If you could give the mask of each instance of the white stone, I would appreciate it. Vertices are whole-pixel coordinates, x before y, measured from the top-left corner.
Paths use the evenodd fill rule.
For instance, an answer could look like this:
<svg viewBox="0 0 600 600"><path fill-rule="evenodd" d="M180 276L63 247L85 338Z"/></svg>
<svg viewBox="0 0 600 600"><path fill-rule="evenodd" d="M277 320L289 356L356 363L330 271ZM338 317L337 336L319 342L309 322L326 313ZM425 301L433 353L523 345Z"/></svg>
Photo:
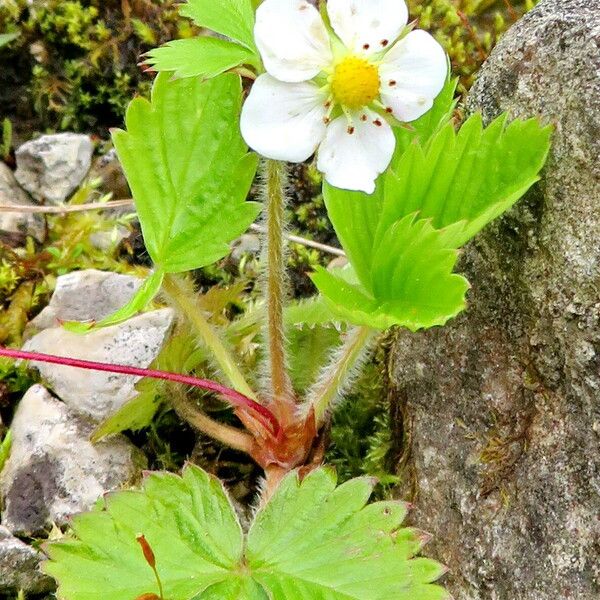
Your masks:
<svg viewBox="0 0 600 600"><path fill-rule="evenodd" d="M45 329L28 341L24 346L24 350L100 362L105 362L138 367L148 367L157 356L171 329L174 318L173 310L167 308L141 314L121 324L96 330L83 335L70 332L60 327ZM31 365L37 368L48 386L73 410L95 421L101 421L112 415L137 393L134 387L139 378L45 363L32 362Z"/></svg>
<svg viewBox="0 0 600 600"><path fill-rule="evenodd" d="M70 321L98 321L113 313L127 303L133 296L142 283L142 279L136 277L91 269L81 271L77 271L58 277L55 290L49 304L43 309L39 315L30 322L29 329L38 331L48 328L60 326L61 322Z"/></svg>
<svg viewBox="0 0 600 600"><path fill-rule="evenodd" d="M29 389L19 404L11 425L12 445L10 456L0 477L0 489L3 503L2 524L15 534L31 535L53 524L63 525L75 514L90 509L100 496L106 492L135 482L143 464L138 450L122 436L114 436L95 445L88 440L94 425L77 415L39 384Z"/></svg>
<svg viewBox="0 0 600 600"><path fill-rule="evenodd" d="M93 145L89 136L71 133L63 133L52 135L45 135L22 145L16 152L17 170L15 174L17 181L39 202L47 202L51 204L59 204L65 201L78 187L82 182L90 169L93 150Z"/></svg>
<svg viewBox="0 0 600 600"><path fill-rule="evenodd" d="M12 535L7 528L0 526L0 595L14 597L20 589L30 594L40 594L54 590L54 584L51 578L43 574L39 569L39 564L44 558L43 554Z"/></svg>
<svg viewBox="0 0 600 600"><path fill-rule="evenodd" d="M0 208L0 238L10 242L14 239L18 244L22 243L27 236L31 236L41 242L44 241L46 232L45 219L42 215L37 214L2 211ZM27 194L20 188L10 168L4 163L0 161L0 205L4 205L29 207L33 205Z"/></svg>

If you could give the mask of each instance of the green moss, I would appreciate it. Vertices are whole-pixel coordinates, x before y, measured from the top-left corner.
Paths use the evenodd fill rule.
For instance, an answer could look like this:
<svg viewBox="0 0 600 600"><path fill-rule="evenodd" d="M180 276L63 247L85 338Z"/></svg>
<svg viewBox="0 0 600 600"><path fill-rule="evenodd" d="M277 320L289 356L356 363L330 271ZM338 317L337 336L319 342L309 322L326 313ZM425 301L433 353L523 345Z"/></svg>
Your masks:
<svg viewBox="0 0 600 600"><path fill-rule="evenodd" d="M354 390L335 411L331 431L331 444L325 461L335 466L341 481L363 475L375 476L378 480L377 494L381 497L389 495L392 487L398 483L399 479L396 474L392 451L394 447L389 406L387 400L383 374L384 368L384 358L380 357L375 361L368 365L363 374L357 382Z"/></svg>
<svg viewBox="0 0 600 600"><path fill-rule="evenodd" d="M109 127L120 125L128 102L135 94L148 94L152 78L138 65L144 52L170 39L193 35L190 25L179 18L175 0L117 0L102 2L98 0L47 0L30 5L26 0L11 0L0 5L0 31L19 28L22 36L8 49L3 51L3 58L10 67L0 75L0 88L12 88L0 93L0 102L6 110L27 118L27 111L37 119L33 127L42 130L67 130L96 131L105 136ZM29 97L30 106L22 106L22 97Z"/></svg>

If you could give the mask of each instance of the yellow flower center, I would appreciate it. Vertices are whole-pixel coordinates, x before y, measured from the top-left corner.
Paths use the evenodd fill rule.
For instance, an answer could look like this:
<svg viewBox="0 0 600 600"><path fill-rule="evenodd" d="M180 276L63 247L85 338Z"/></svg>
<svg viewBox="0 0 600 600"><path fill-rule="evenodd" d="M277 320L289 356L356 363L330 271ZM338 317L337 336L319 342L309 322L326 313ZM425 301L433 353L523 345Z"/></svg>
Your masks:
<svg viewBox="0 0 600 600"><path fill-rule="evenodd" d="M380 88L380 78L377 66L362 57L348 56L336 65L331 82L332 93L337 103L352 109L361 108L370 104L378 96Z"/></svg>

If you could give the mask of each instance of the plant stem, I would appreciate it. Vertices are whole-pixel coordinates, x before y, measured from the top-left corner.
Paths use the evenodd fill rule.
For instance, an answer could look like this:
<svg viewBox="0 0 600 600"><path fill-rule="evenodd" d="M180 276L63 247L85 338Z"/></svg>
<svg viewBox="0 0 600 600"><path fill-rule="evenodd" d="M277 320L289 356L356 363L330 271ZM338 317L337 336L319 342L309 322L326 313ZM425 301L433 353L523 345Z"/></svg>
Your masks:
<svg viewBox="0 0 600 600"><path fill-rule="evenodd" d="M181 418L203 433L211 437L232 448L251 454L254 447L254 441L252 436L238 429L218 422L212 419L196 406L183 394L178 389L170 399L174 409Z"/></svg>
<svg viewBox="0 0 600 600"><path fill-rule="evenodd" d="M216 332L204 317L200 308L189 296L184 282L179 278L173 275L166 275L164 282L164 288L172 301L189 320L205 343L211 350L217 363L225 376L234 388L249 398L256 400L256 394L251 388L235 361Z"/></svg>
<svg viewBox="0 0 600 600"><path fill-rule="evenodd" d="M91 370L158 379L188 385L215 392L219 394L235 407L251 411L254 417L276 437L280 434L281 427L277 419L270 410L236 391L216 382L185 375L152 369L83 360L40 353L16 350L0 347L0 356L32 361L42 362Z"/></svg>
<svg viewBox="0 0 600 600"><path fill-rule="evenodd" d="M265 168L265 190L266 236L266 267L267 331L269 364L273 401L277 404L286 404L293 403L293 393L291 381L287 371L284 335L283 315L286 292L285 245L284 228L287 178L286 166L279 161L267 160Z"/></svg>
<svg viewBox="0 0 600 600"><path fill-rule="evenodd" d="M365 326L354 328L348 332L345 340L336 353L332 361L308 395L309 406L313 406L318 426L322 425L328 410L347 383L358 363L363 359L370 344L375 338L377 331Z"/></svg>

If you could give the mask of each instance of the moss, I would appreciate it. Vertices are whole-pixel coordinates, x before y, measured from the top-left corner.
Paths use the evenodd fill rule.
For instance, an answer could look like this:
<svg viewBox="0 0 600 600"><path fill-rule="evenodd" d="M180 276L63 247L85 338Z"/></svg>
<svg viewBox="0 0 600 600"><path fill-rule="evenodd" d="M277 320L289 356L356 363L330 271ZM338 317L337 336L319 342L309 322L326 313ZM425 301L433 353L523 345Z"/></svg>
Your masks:
<svg viewBox="0 0 600 600"><path fill-rule="evenodd" d="M48 0L31 4L25 0L10 0L0 6L0 30L21 29L20 39L2 53L9 67L0 76L0 103L9 114L18 114L20 122L34 116L33 126L37 129L92 131L105 135L109 127L121 124L125 109L132 96L148 93L152 79L137 65L145 51L172 38L188 36L194 33L188 22L179 18L175 0L117 0L102 2L98 0Z"/></svg>
<svg viewBox="0 0 600 600"><path fill-rule="evenodd" d="M389 495L392 487L398 483L393 457L394 446L392 436L391 417L384 382L384 360L383 355L367 366L357 383L354 390L335 411L331 429L331 444L325 460L336 467L340 481L345 481L353 477L368 475L378 478L377 496L381 497Z"/></svg>

